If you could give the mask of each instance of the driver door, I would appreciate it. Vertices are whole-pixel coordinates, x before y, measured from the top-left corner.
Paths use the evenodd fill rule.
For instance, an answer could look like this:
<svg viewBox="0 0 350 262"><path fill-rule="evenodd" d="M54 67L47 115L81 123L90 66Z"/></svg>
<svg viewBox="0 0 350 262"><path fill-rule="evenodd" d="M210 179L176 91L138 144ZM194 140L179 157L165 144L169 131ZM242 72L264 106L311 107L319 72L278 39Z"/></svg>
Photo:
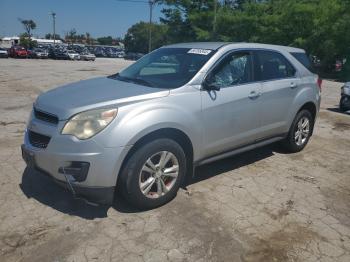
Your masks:
<svg viewBox="0 0 350 262"><path fill-rule="evenodd" d="M252 143L258 138L259 130L261 125L260 118L260 106L261 84L254 82L253 71L253 54L249 51L233 52L223 57L213 68L206 78L206 83L221 89L219 90L201 90L202 108L202 115L204 131L203 132L203 141L204 157L210 156L228 151L238 147Z"/></svg>

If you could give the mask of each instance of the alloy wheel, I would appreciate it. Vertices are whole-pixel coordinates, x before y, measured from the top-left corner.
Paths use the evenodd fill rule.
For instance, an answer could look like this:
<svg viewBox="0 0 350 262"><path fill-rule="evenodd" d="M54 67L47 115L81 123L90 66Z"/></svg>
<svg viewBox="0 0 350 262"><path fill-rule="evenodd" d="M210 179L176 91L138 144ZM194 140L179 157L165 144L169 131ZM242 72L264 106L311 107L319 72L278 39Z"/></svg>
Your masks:
<svg viewBox="0 0 350 262"><path fill-rule="evenodd" d="M141 191L146 197L151 198L158 198L168 193L172 188L176 182L179 174L179 164L178 160L174 154L168 151L161 151L149 157L143 165L139 175L139 186Z"/></svg>
<svg viewBox="0 0 350 262"><path fill-rule="evenodd" d="M295 141L295 142L298 146L302 146L307 140L309 136L310 130L310 122L308 118L306 117L302 117L298 122L296 130L294 135Z"/></svg>

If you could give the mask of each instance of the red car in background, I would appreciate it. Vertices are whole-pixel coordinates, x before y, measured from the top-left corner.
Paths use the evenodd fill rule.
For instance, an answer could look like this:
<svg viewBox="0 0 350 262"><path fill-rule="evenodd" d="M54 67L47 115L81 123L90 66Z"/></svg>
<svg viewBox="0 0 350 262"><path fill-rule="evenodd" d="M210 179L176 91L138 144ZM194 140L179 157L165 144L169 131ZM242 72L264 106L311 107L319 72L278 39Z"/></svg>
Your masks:
<svg viewBox="0 0 350 262"><path fill-rule="evenodd" d="M26 49L24 47L20 46L12 46L9 51L9 55L10 57L19 58L26 58L28 57L28 53Z"/></svg>
<svg viewBox="0 0 350 262"><path fill-rule="evenodd" d="M342 61L338 60L336 60L334 67L335 72L339 72L342 71L343 64Z"/></svg>

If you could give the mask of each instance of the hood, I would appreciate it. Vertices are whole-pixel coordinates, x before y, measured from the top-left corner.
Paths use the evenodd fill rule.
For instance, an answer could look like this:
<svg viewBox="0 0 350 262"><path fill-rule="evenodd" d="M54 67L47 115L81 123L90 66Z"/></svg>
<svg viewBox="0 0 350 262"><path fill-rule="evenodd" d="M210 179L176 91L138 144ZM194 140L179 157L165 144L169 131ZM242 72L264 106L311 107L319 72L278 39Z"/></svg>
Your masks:
<svg viewBox="0 0 350 262"><path fill-rule="evenodd" d="M113 106L113 105L120 106L138 101L142 101L167 96L171 92L167 89L155 88L117 80L105 77L96 78L77 82L56 88L40 95L35 102L35 107L38 109L58 116L60 120L65 120L77 113L95 108Z"/></svg>

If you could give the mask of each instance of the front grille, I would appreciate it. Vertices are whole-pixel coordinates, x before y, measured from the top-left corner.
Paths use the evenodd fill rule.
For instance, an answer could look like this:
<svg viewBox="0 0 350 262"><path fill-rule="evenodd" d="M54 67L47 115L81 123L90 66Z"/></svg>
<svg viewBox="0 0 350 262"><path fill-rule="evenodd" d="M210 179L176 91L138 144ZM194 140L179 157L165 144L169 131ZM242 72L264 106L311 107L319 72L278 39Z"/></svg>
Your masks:
<svg viewBox="0 0 350 262"><path fill-rule="evenodd" d="M28 133L29 141L32 146L39 148L46 148L48 144L50 141L50 137L45 135L40 134L29 130Z"/></svg>
<svg viewBox="0 0 350 262"><path fill-rule="evenodd" d="M42 111L40 111L34 108L34 114L37 119L47 122L55 124L58 124L59 119L58 118L58 117L52 114L47 113Z"/></svg>

